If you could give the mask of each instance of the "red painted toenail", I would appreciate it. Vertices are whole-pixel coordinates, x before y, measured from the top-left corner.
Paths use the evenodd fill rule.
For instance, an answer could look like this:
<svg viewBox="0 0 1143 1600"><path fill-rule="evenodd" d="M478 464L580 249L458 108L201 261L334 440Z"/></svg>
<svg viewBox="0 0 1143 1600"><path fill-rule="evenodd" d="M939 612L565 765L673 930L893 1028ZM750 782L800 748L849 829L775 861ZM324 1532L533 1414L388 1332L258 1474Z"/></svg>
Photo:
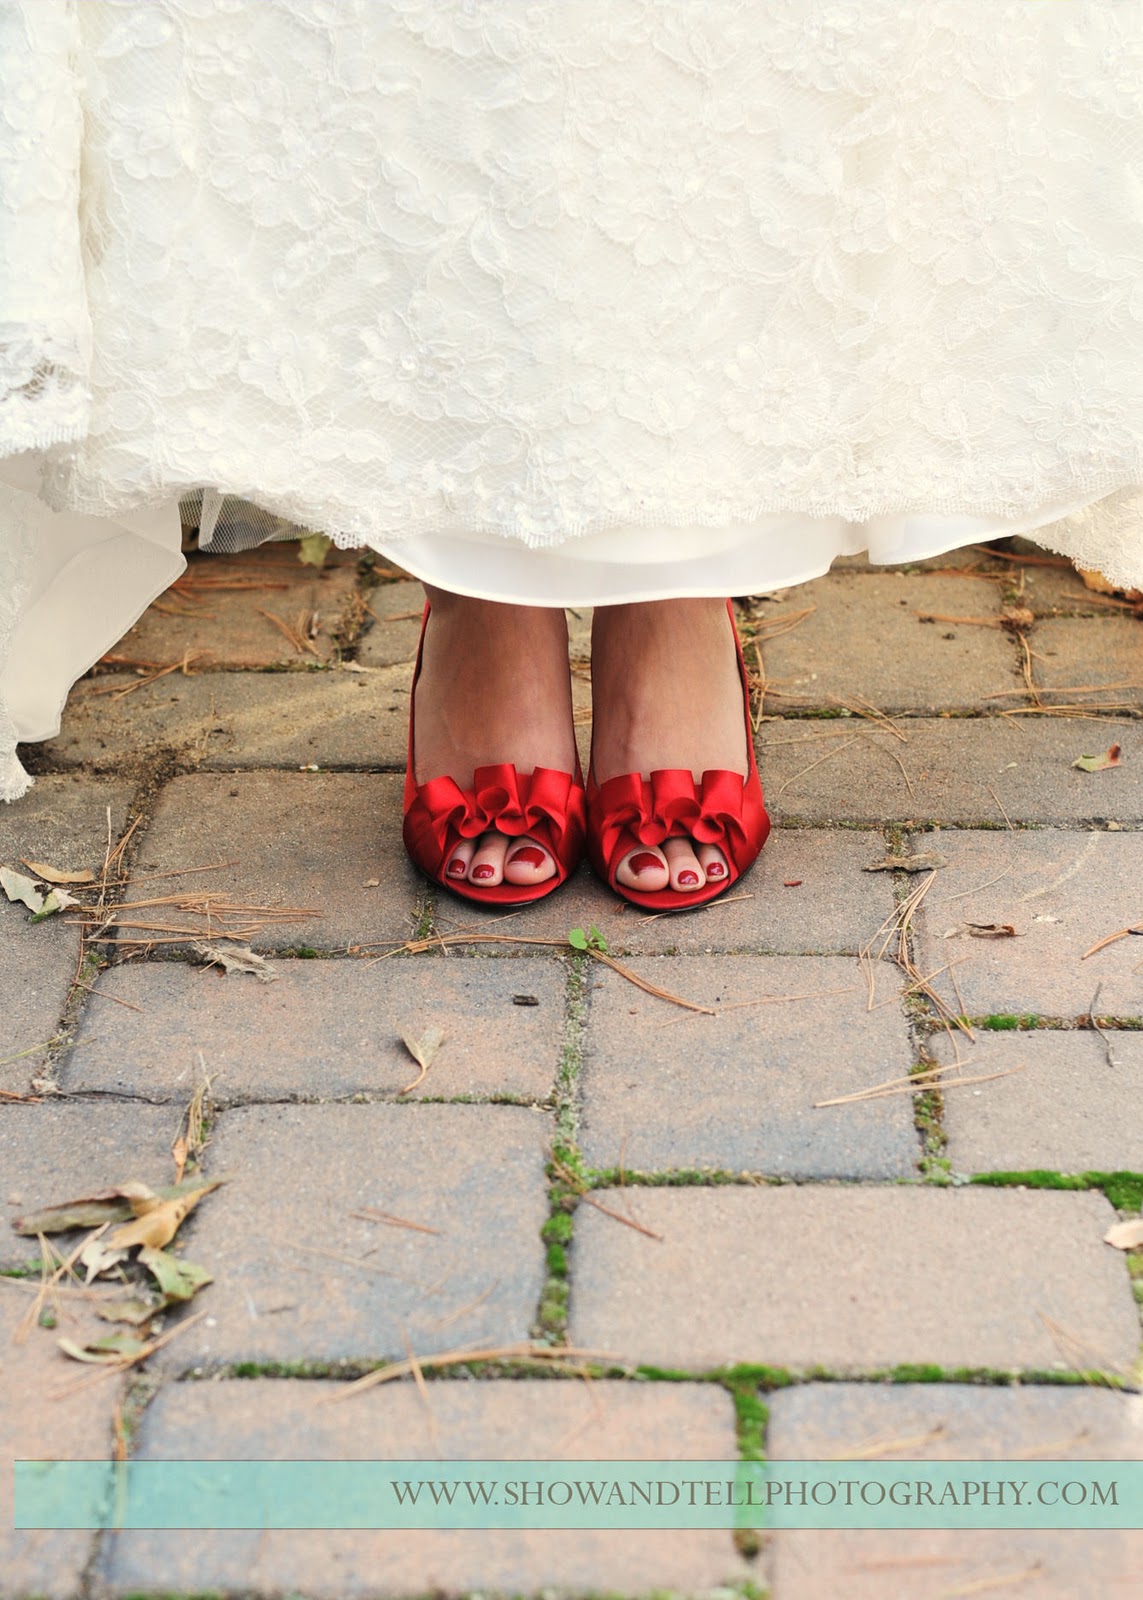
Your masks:
<svg viewBox="0 0 1143 1600"><path fill-rule="evenodd" d="M662 870L664 864L659 857L648 852L642 852L632 857L627 865L638 875L650 870Z"/></svg>
<svg viewBox="0 0 1143 1600"><path fill-rule="evenodd" d="M486 880L495 876L494 868L490 865L485 864L474 868L472 874L473 879L478 880Z"/></svg>
<svg viewBox="0 0 1143 1600"><path fill-rule="evenodd" d="M447 871L449 876L454 878L463 877L466 873L467 869L466 864L462 858L455 858L449 863Z"/></svg>
<svg viewBox="0 0 1143 1600"><path fill-rule="evenodd" d="M706 869L708 878L716 879L725 876L726 872L725 866L720 862L713 862Z"/></svg>
<svg viewBox="0 0 1143 1600"><path fill-rule="evenodd" d="M678 873L677 881L680 886L684 885L689 886L697 885L699 882L698 874L688 869Z"/></svg>
<svg viewBox="0 0 1143 1600"><path fill-rule="evenodd" d="M524 846L517 850L509 859L509 864L522 863L535 868L541 867L545 861L545 853L540 848L533 846Z"/></svg>

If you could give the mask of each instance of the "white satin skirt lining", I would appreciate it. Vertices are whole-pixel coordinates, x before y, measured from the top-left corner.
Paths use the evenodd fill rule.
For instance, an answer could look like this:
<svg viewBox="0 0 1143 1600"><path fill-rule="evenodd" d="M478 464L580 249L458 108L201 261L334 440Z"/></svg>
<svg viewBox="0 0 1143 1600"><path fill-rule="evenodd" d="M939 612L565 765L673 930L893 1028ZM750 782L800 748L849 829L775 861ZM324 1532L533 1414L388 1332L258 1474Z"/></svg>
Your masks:
<svg viewBox="0 0 1143 1600"><path fill-rule="evenodd" d="M867 552L875 564L897 564L928 558L964 544L1034 530L1090 504L1102 495L1090 495L1075 501L1042 506L1015 518L931 515L882 516L863 523L784 512L719 528L622 527L538 550L492 535L481 538L468 531L371 543L378 552L426 583L492 601L579 607L680 597L740 595L789 587L825 573L835 558ZM20 495L22 513L36 521L35 548L7 657L0 665L0 705L20 742L39 742L57 735L69 687L119 640L153 601L185 569L177 500L114 520L51 510L34 494L36 474L32 457L4 462L3 496ZM10 752L7 777L0 773L0 797L11 798L27 783Z"/></svg>

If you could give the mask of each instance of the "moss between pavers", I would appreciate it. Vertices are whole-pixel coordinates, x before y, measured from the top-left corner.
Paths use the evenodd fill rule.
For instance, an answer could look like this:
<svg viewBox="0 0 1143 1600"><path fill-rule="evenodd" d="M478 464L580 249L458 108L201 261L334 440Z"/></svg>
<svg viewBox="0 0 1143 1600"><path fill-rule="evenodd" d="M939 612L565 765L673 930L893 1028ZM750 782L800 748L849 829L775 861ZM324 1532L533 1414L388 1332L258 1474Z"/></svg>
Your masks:
<svg viewBox="0 0 1143 1600"><path fill-rule="evenodd" d="M573 953L568 959L564 1036L553 1090L556 1109L556 1129L551 1158L547 1164L549 1188L549 1214L540 1232L546 1251L546 1275L532 1329L532 1336L554 1346L567 1342L569 1288L567 1251L572 1241L579 1186L585 1183L581 1159L575 1144L577 1120L575 1099L581 1070L587 1002L587 954Z"/></svg>
<svg viewBox="0 0 1143 1600"><path fill-rule="evenodd" d="M1143 1173L1124 1171L1107 1172L1089 1171L1077 1174L1066 1174L1045 1169L1024 1171L980 1173L971 1175L970 1183L988 1186L1067 1190L1100 1190L1116 1209L1138 1212L1143 1208Z"/></svg>

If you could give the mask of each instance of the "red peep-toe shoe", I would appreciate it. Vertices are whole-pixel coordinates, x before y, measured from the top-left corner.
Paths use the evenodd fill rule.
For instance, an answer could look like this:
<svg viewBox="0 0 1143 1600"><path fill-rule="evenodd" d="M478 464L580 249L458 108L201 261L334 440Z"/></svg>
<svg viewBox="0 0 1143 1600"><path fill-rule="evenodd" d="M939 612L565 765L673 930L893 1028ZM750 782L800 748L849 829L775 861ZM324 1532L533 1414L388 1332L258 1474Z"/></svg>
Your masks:
<svg viewBox="0 0 1143 1600"><path fill-rule="evenodd" d="M577 754L575 776L542 766L521 775L510 762L476 768L472 790L464 790L450 777L442 776L417 785L414 775L414 696L421 669L424 639L431 607L425 603L410 700L409 735L404 797L403 839L408 856L426 875L454 893L475 902L505 906L526 904L544 897L562 884L577 867L583 851L586 805L582 772ZM531 836L548 851L556 866L554 875L532 886L507 883L486 887L447 877L445 869L459 842L492 830L514 837Z"/></svg>
<svg viewBox="0 0 1143 1600"><path fill-rule="evenodd" d="M727 610L734 637L742 689L749 768L747 776L721 769L706 770L697 785L691 772L672 768L652 772L649 781L637 773L615 776L598 785L590 768L587 783L587 851L594 870L616 893L636 905L660 911L686 910L709 902L742 877L762 849L770 830L754 752L746 670L731 603L728 599ZM639 845L660 846L666 838L689 836L697 843L719 846L728 864L727 879L705 884L693 892L675 890L639 891L618 883L615 875L623 858Z"/></svg>

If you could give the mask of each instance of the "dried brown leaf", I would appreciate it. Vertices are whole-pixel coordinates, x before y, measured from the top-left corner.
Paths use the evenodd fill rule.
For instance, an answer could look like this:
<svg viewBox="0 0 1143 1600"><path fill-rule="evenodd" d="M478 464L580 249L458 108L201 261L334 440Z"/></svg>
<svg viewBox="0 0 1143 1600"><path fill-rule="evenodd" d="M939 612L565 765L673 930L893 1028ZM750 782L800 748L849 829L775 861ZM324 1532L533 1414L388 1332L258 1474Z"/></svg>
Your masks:
<svg viewBox="0 0 1143 1600"><path fill-rule="evenodd" d="M174 1237L185 1218L204 1196L217 1186L217 1181L202 1184L197 1188L177 1198L161 1202L133 1220L117 1228L108 1238L109 1249L126 1250L138 1245L161 1251Z"/></svg>
<svg viewBox="0 0 1143 1600"><path fill-rule="evenodd" d="M948 859L939 852L929 851L901 857L888 855L882 860L865 867L862 871L873 872L885 870L900 870L910 873L916 873L939 869L948 865Z"/></svg>
<svg viewBox="0 0 1143 1600"><path fill-rule="evenodd" d="M1139 1217L1112 1225L1104 1236L1104 1242L1120 1250L1129 1250L1143 1245L1143 1217Z"/></svg>
<svg viewBox="0 0 1143 1600"><path fill-rule="evenodd" d="M1071 763L1072 767L1088 772L1097 772L1121 765L1121 746L1118 742L1110 746L1102 755L1081 755Z"/></svg>
<svg viewBox="0 0 1143 1600"><path fill-rule="evenodd" d="M94 873L90 870L72 871L65 871L43 863L22 858L22 864L28 867L39 879L55 885L76 884L91 884L97 881Z"/></svg>
<svg viewBox="0 0 1143 1600"><path fill-rule="evenodd" d="M421 1069L417 1077L398 1092L404 1094L409 1092L423 1081L445 1037L443 1031L437 1028L431 1028L419 1037L409 1032L402 1032L400 1036L405 1047Z"/></svg>

